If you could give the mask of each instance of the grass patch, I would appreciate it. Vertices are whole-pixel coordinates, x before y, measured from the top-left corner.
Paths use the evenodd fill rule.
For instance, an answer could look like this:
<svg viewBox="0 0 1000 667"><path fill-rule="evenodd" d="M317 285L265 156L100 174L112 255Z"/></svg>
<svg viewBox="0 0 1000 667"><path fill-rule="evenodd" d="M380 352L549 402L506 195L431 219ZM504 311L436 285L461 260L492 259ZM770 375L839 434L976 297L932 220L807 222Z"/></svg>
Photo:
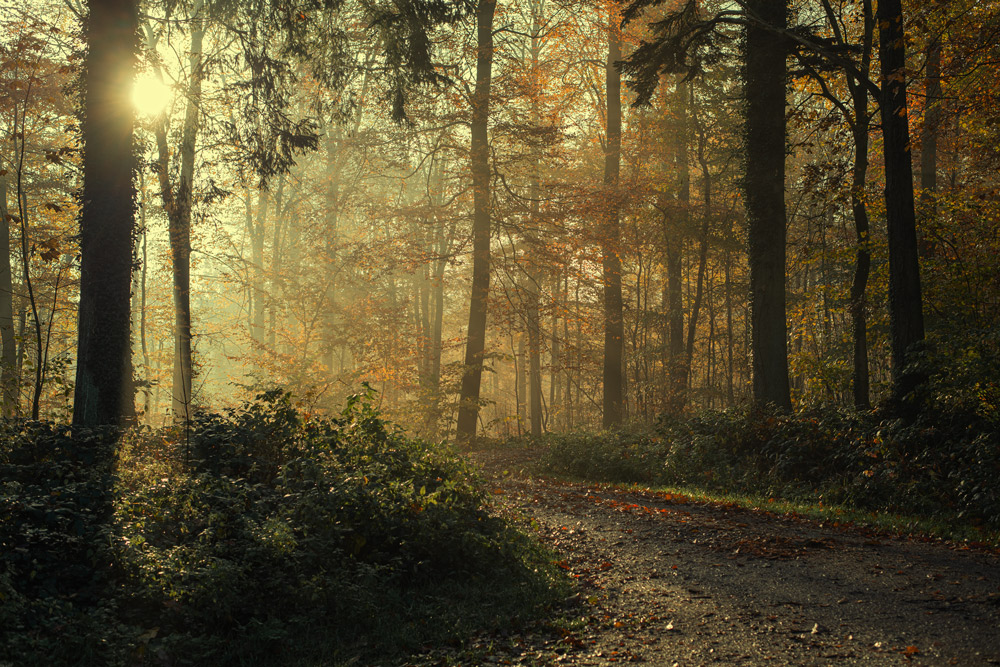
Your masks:
<svg viewBox="0 0 1000 667"><path fill-rule="evenodd" d="M272 392L228 414L202 414L187 432L142 430L124 436L102 431L71 432L64 425L4 422L0 465L0 660L19 665L276 665L397 664L428 646L460 642L471 633L526 622L564 593L550 558L524 531L492 510L472 471L444 447L410 439L378 416L368 394L353 397L339 417L319 419L300 414L285 393Z"/></svg>
<svg viewBox="0 0 1000 667"><path fill-rule="evenodd" d="M933 517L865 510L839 505L828 505L819 501L795 500L750 494L713 492L691 487L667 486L649 486L642 488L659 493L667 493L686 498L692 501L765 512L816 521L830 527L854 526L866 528L881 534L932 538L995 548L1000 548L1000 531L987 529L981 526Z"/></svg>

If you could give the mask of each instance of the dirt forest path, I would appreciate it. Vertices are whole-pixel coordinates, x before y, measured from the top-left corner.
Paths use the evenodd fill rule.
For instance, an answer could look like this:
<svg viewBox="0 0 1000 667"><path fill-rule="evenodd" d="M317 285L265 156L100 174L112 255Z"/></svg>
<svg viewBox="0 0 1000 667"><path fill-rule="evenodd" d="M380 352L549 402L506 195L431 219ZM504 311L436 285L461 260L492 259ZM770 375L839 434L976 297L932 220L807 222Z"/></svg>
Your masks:
<svg viewBox="0 0 1000 667"><path fill-rule="evenodd" d="M533 519L542 537L563 555L560 565L578 581L577 593L568 605L567 616L578 620L554 632L518 637L486 659L486 663L598 665L641 663L656 665L1000 665L1000 557L996 553L879 535L852 527L840 527L742 509L699 503L665 494L593 484L560 482L529 475L522 462L497 452L476 455L495 492L510 509Z"/></svg>

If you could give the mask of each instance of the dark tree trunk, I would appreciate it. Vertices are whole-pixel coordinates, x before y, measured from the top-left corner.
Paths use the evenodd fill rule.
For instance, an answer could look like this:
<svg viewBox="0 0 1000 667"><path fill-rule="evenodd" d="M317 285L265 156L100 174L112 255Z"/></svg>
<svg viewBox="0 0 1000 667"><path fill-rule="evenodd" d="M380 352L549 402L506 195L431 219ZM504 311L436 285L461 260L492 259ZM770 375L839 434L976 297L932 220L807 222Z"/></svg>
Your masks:
<svg viewBox="0 0 1000 667"><path fill-rule="evenodd" d="M924 380L921 374L907 367L916 348L923 343L924 329L917 243L905 73L905 40L901 0L880 0L877 16L880 29L879 49L882 77L881 117L884 147L885 173L885 192L889 253L889 305L893 384L892 401L897 405Z"/></svg>
<svg viewBox="0 0 1000 667"><path fill-rule="evenodd" d="M18 411L18 376L13 308L13 294L12 271L10 256L10 235L9 214L7 200L7 179L5 175L0 175L0 351L0 406L0 417L15 417Z"/></svg>
<svg viewBox="0 0 1000 667"><path fill-rule="evenodd" d="M667 412L674 415L682 413L687 403L687 375L684 362L684 323L682 286L683 277L682 253L684 236L688 226L690 214L690 170L688 148L688 108L689 84L679 81L677 85L677 101L680 130L676 167L679 178L678 202L679 209L677 222L672 231L665 226L668 317L668 333Z"/></svg>
<svg viewBox="0 0 1000 667"><path fill-rule="evenodd" d="M82 135L84 148L82 205L80 216L81 267L79 313L78 351L73 420L74 426L119 425L134 417L134 385L132 375L130 330L130 296L135 205L133 124L135 115L129 98L136 68L138 9L134 0L91 0L87 32L88 50Z"/></svg>
<svg viewBox="0 0 1000 667"><path fill-rule="evenodd" d="M444 276L451 240L441 226L438 230L437 258L434 264L433 281L433 320L429 345L430 356L428 385L430 393L426 422L426 429L433 437L437 437L439 420L441 411L440 402L441 393L440 388L444 302Z"/></svg>
<svg viewBox="0 0 1000 667"><path fill-rule="evenodd" d="M196 144L199 127L202 67L203 20L199 16L201 9L200 2L196 7L189 56L190 69L187 96L187 105L179 153L180 159L180 173L176 191L172 186L169 174L169 150L167 142L167 122L165 118L156 131L159 160L157 168L161 194L167 214L172 267L174 315L174 351L171 400L174 421L186 422L191 419L193 361L192 360L190 286L191 227L194 195L193 185Z"/></svg>
<svg viewBox="0 0 1000 667"><path fill-rule="evenodd" d="M852 187L852 209L855 225L857 243L855 269L850 291L853 345L853 396L854 406L861 411L871 408L867 334L866 291L870 272L869 223L864 193L868 164L868 137L867 123L863 129L859 127L855 133L855 160ZM867 118L867 95L863 90L859 93L864 99L865 109L859 107L859 99L855 98L855 110L864 113L857 118Z"/></svg>
<svg viewBox="0 0 1000 667"><path fill-rule="evenodd" d="M692 304L688 324L684 360L684 377L686 381L690 376L692 371L696 331L704 292L705 277L707 269L712 202L712 182L705 154L705 149L708 138L705 133L699 131L697 154L702 173L703 185L703 217L699 240L699 250L695 294Z"/></svg>
<svg viewBox="0 0 1000 667"><path fill-rule="evenodd" d="M609 47L606 65L607 118L604 179L605 197L604 228L602 232L602 259L605 323L603 378L603 428L609 428L621 423L625 416L623 377L624 349L624 333L620 246L619 178L621 150L621 75L615 64L621 59L621 34L612 9L608 27Z"/></svg>
<svg viewBox="0 0 1000 667"><path fill-rule="evenodd" d="M250 199L248 195L248 210L247 223L251 233L251 259L253 267L252 280L252 323L251 330L253 342L257 345L263 345L265 338L265 308L266 296L264 262L265 233L269 202L267 192L263 188L259 190L255 223L251 214Z"/></svg>
<svg viewBox="0 0 1000 667"><path fill-rule="evenodd" d="M786 216L784 196L785 158L786 49L772 29L784 30L787 25L787 1L749 0L746 4L749 19L745 39L745 149L746 159L744 185L748 226L752 339L753 395L757 404L772 404L782 410L791 410L788 372L786 312L785 296Z"/></svg>
<svg viewBox="0 0 1000 667"><path fill-rule="evenodd" d="M531 173L529 179L530 217L527 238L528 256L526 278L528 283L526 316L527 320L529 364L529 408L531 436L540 439L543 429L543 414L541 358L542 337L540 317L540 298L541 294L540 273L537 269L539 224L539 207L541 168L540 150L536 146L533 150ZM541 21L538 4L532 2L531 62L532 102L531 117L532 127L540 128L540 106L541 84L538 74L541 46L539 35L541 31Z"/></svg>
<svg viewBox="0 0 1000 667"><path fill-rule="evenodd" d="M541 342L540 314L539 309L539 287L533 275L528 275L529 291L527 307L528 332L528 402L530 425L530 430L532 437L539 438L542 434L542 408Z"/></svg>
<svg viewBox="0 0 1000 667"><path fill-rule="evenodd" d="M868 159L870 115L868 101L868 91L862 82L848 76L853 108L853 132L855 151L852 179L852 209L856 234L856 260L850 295L850 311L852 320L853 354L853 400L855 408L865 411L871 407L867 332L866 293L870 271L869 222L865 197L865 188L869 163ZM870 71L874 24L870 0L864 0L864 30L862 50L861 75L867 77Z"/></svg>
<svg viewBox="0 0 1000 667"><path fill-rule="evenodd" d="M488 130L493 53L493 23L496 6L495 0L480 0L477 10L477 66L476 83L471 102L471 170L474 194L473 237L473 274L467 336L468 336L457 423L457 438L460 443L470 444L475 441L478 421L480 390L484 359L490 275L490 241L491 233L490 198L490 176Z"/></svg>
<svg viewBox="0 0 1000 667"><path fill-rule="evenodd" d="M924 202L926 215L932 215L934 206L933 196L937 189L937 142L942 117L941 102L942 95L941 80L941 43L936 39L928 46L927 53L924 120L921 131L921 197Z"/></svg>

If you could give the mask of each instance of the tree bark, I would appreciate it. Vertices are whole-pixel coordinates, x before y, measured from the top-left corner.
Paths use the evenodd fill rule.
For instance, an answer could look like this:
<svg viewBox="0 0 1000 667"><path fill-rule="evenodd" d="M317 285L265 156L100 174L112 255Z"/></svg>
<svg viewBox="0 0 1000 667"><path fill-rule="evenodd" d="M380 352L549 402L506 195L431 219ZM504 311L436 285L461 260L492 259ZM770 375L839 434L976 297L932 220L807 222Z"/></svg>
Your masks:
<svg viewBox="0 0 1000 667"><path fill-rule="evenodd" d="M542 405L541 342L540 303L540 273L536 266L539 241L539 212L541 156L537 147L532 147L533 155L529 186L530 212L527 239L527 252L526 273L528 301L526 311L528 341L529 409L531 436L540 439L543 430ZM540 125L540 108L541 82L538 74L541 46L539 35L541 28L538 3L533 2L531 6L532 16L531 51L531 120L533 128L538 129Z"/></svg>
<svg viewBox="0 0 1000 667"><path fill-rule="evenodd" d="M787 26L787 1L749 0L746 4L748 19L744 46L745 104L745 202L748 225L752 341L753 395L756 403L773 405L782 410L791 410L788 367L785 286L786 250L785 169L786 48L774 35L773 29L784 30Z"/></svg>
<svg viewBox="0 0 1000 667"><path fill-rule="evenodd" d="M527 320L528 356L528 405L531 436L537 438L542 436L542 396L540 350L541 346L541 338L539 304L539 286L533 272L527 276L528 286Z"/></svg>
<svg viewBox="0 0 1000 667"><path fill-rule="evenodd" d="M471 101L471 171L474 195L473 234L473 273L465 361L457 423L457 440L464 444L472 444L476 437L486 332L490 275L491 200L488 131L493 54L493 24L496 5L496 0L480 0L477 9L477 61L475 89Z"/></svg>
<svg viewBox="0 0 1000 667"><path fill-rule="evenodd" d="M135 161L133 137L134 112L129 98L136 67L138 18L135 0L91 0L87 32L88 50L82 135L84 148L82 205L80 216L81 267L79 307L78 351L73 420L74 426L121 425L134 416L134 385L132 378L130 327L130 297L135 196L133 180Z"/></svg>
<svg viewBox="0 0 1000 667"><path fill-rule="evenodd" d="M855 269L850 292L850 311L852 322L853 354L852 383L854 407L859 410L867 410L871 408L867 328L867 308L866 293L871 263L869 243L870 228L865 196L868 167L869 133L870 117L867 88L849 75L848 84L852 99L853 115L853 133L855 148L851 196L856 235L856 254ZM870 0L864 0L864 28L862 48L861 75L867 77L871 68L871 53L873 44L874 24Z"/></svg>
<svg viewBox="0 0 1000 667"><path fill-rule="evenodd" d="M605 208L602 235L602 270L604 303L603 423L605 429L621 424L625 417L623 375L624 353L624 330L620 246L619 178L621 151L621 75L615 64L621 59L621 32L616 19L617 15L616 6L609 7L608 40L609 46L606 64L606 80L607 116L604 181L605 191Z"/></svg>
<svg viewBox="0 0 1000 667"><path fill-rule="evenodd" d="M885 198L889 252L889 306L892 361L892 401L897 406L925 380L922 374L908 367L914 353L924 340L924 327L917 241L907 104L907 88L905 76L905 41L901 0L880 0L877 15L880 30L879 49L882 77L881 85L882 99L880 108L884 147L885 175Z"/></svg>
<svg viewBox="0 0 1000 667"><path fill-rule="evenodd" d="M703 187L703 217L699 240L699 249L695 293L689 317L684 359L683 376L686 384L692 371L696 331L704 292L705 275L707 269L712 202L712 181L705 153L707 137L704 133L699 133L697 152L700 167L702 171Z"/></svg>
<svg viewBox="0 0 1000 667"><path fill-rule="evenodd" d="M13 293L12 270L10 258L10 235L9 214L7 200L7 175L0 175L0 416L8 418L16 416L18 409L18 381L15 334L13 311Z"/></svg>
<svg viewBox="0 0 1000 667"><path fill-rule="evenodd" d="M161 194L167 214L172 267L174 316L174 351L171 399L173 420L187 423L191 418L193 364L192 359L190 289L191 222L192 218L194 167L197 137L200 127L199 119L203 70L202 51L205 28L201 12L202 6L199 1L192 13L192 27L189 58L189 79L186 93L187 103L179 153L180 171L176 191L170 181L166 119L155 129L159 156L158 173Z"/></svg>
<svg viewBox="0 0 1000 667"><path fill-rule="evenodd" d="M681 414L686 406L688 377L685 371L684 353L683 272L682 254L683 236L687 230L690 213L690 170L688 146L689 131L688 110L689 85L681 80L677 82L677 111L680 135L677 140L676 169L679 177L678 202L678 220L672 232L667 226L668 219L664 216L664 224L667 282L668 330L667 413L675 415Z"/></svg>
<svg viewBox="0 0 1000 667"><path fill-rule="evenodd" d="M925 215L932 215L934 206L934 195L937 189L937 142L942 116L941 101L942 97L941 76L941 42L936 38L927 48L925 100L924 120L921 130L921 167L920 176L921 198L925 206Z"/></svg>
<svg viewBox="0 0 1000 667"><path fill-rule="evenodd" d="M252 340L261 347L265 341L265 304L267 300L265 282L264 252L266 227L269 205L269 199L267 191L261 187L258 193L256 216L256 221L248 214L247 222L251 227L251 258L253 266L252 285L253 302L252 313Z"/></svg>

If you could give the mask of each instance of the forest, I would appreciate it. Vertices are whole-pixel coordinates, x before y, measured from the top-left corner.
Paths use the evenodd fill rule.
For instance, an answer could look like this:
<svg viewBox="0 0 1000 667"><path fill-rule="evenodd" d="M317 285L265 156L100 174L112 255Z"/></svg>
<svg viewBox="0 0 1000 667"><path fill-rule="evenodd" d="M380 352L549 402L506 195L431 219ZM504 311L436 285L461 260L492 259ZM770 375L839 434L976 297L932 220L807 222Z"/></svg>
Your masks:
<svg viewBox="0 0 1000 667"><path fill-rule="evenodd" d="M562 601L575 595L564 557L507 484L525 456L532 475L669 489L670 498L744 496L748 508L779 499L954 543L1000 545L1000 2L971 0L0 0L0 664L480 664L470 635L541 627L563 641L578 629Z"/></svg>

